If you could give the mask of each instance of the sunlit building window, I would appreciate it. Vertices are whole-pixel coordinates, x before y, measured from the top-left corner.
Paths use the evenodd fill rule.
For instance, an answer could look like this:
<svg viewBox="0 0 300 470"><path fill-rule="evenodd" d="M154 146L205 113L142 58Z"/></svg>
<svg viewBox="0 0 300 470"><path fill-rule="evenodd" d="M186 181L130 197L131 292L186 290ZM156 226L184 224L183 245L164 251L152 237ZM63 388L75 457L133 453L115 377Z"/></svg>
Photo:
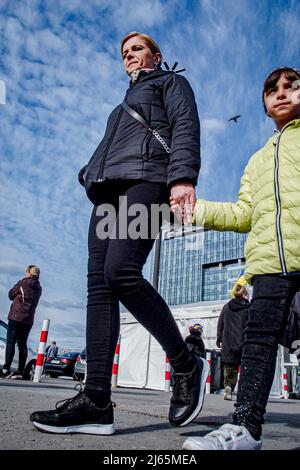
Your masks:
<svg viewBox="0 0 300 470"><path fill-rule="evenodd" d="M231 289L244 268L245 263L244 254L244 246L246 239L246 235L232 232L221 232L191 229L184 232L168 231L163 231L161 246L159 274L158 289L168 305L188 304L201 301L224 300L231 298ZM150 257L150 274L149 279L153 279L155 248Z"/></svg>

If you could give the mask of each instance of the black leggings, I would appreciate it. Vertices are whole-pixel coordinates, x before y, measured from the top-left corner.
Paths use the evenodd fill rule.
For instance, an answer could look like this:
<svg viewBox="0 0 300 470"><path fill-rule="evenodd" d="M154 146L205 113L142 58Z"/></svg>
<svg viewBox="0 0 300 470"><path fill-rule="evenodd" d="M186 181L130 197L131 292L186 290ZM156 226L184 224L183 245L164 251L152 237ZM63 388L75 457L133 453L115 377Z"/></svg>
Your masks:
<svg viewBox="0 0 300 470"><path fill-rule="evenodd" d="M263 419L275 372L278 346L278 341L285 326L291 303L296 292L300 290L300 276L285 277L268 275L255 276L253 283L253 295L248 315L247 323L244 334L244 339L240 378L237 396L236 410L233 415L233 423L246 426L255 439L259 439L261 435Z"/></svg>
<svg viewBox="0 0 300 470"><path fill-rule="evenodd" d="M19 360L18 371L22 374L24 371L26 361L28 352L27 347L27 341L30 331L32 327L21 322L13 320L9 320L8 325L7 342L5 360L5 364L2 369L10 370L11 365L14 357L15 351L15 344L18 343L19 355Z"/></svg>
<svg viewBox="0 0 300 470"><path fill-rule="evenodd" d="M88 288L87 321L86 339L87 343L87 372L86 389L97 391L110 392L112 367L114 355L120 328L119 300L136 319L154 336L164 349L175 371L179 371L187 362L191 362L191 356L184 342L169 308L164 300L146 279L142 276L142 269L153 246L155 240L148 237L133 239L129 237L124 238L124 223L121 229L123 236L117 227L117 237L107 239L99 239L99 231L102 227L101 223L109 212L117 214L116 224L118 228L122 210L119 206L119 196L127 196L127 206L130 207L134 204L143 204L150 214L150 210L153 204L168 204L169 192L165 184L140 181L116 181L103 184L98 189L100 205L94 207L91 218L89 232ZM125 224L127 228L136 217L131 215ZM110 204L111 208L104 215L104 204ZM149 214L147 220L150 226L150 218Z"/></svg>

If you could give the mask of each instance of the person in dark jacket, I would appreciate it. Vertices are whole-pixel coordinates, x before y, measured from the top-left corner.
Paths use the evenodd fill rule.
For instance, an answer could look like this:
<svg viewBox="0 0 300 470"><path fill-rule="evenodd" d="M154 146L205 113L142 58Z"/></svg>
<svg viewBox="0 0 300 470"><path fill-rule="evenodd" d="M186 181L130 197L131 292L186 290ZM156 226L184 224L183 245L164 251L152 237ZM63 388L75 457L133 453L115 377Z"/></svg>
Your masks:
<svg viewBox="0 0 300 470"><path fill-rule="evenodd" d="M22 379L28 353L27 346L27 340L34 321L35 312L42 292L42 289L39 281L40 269L34 265L29 265L25 272L25 277L21 280L10 290L8 295L12 303L8 317L8 323L7 342L5 359L5 363L1 372L2 377L14 379ZM10 368L14 357L16 343L18 344L19 354L19 359L18 370L11 374Z"/></svg>
<svg viewBox="0 0 300 470"><path fill-rule="evenodd" d="M158 220L152 214L152 208L164 206L170 216L169 201L171 195L181 207L184 220L191 223L195 199L195 188L200 167L200 129L197 108L193 92L187 80L174 72L161 70L162 55L159 47L153 39L144 34L135 32L127 35L121 42L121 51L124 67L131 80L122 105L118 105L109 116L104 136L88 163L79 173L79 181L85 188L87 195L94 205L89 230L88 292L86 337L87 341L87 375L85 389L69 403L67 413L64 407L52 411L36 412L31 415L32 422L39 429L51 432L77 432L99 434L113 434L115 430L113 419L113 406L111 400L111 377L113 360L120 326L119 301L154 336L164 349L174 370L174 384L169 416L171 424L179 426L187 424L195 418L201 410L209 365L188 350L169 308L157 291L142 275L142 270L162 224L162 217ZM138 224L135 217L137 211L141 213ZM133 229L139 226L143 226L139 233Z"/></svg>
<svg viewBox="0 0 300 470"><path fill-rule="evenodd" d="M58 347L56 343L56 341L52 341L51 344L48 345L45 350L45 358L56 358L58 354Z"/></svg>
<svg viewBox="0 0 300 470"><path fill-rule="evenodd" d="M247 289L243 286L237 284L234 295L234 298L224 305L219 318L217 328L217 338L216 345L221 348L221 361L224 366L224 385L225 389L224 400L232 400L232 393L237 381L239 367L241 363L243 340L243 333L246 325L249 306L249 297Z"/></svg>
<svg viewBox="0 0 300 470"><path fill-rule="evenodd" d="M203 326L198 323L195 324L190 326L189 329L189 334L185 339L185 341L188 345L189 349L194 351L197 354L203 358L206 358L206 351L204 342L202 338L203 328Z"/></svg>

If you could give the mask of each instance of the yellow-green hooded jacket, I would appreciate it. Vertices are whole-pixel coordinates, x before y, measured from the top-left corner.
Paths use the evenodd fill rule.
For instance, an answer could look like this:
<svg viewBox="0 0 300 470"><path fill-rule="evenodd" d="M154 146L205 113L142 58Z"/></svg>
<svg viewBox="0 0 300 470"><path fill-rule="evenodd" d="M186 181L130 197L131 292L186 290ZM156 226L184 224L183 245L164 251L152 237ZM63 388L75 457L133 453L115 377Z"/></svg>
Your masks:
<svg viewBox="0 0 300 470"><path fill-rule="evenodd" d="M210 202L202 200L197 200L193 223L209 229L221 231L250 232L245 245L245 253L246 263L245 278L249 281L252 276L260 274L291 273L300 272L300 119L296 119L287 124L283 129L268 140L265 146L255 153L250 159L241 178L241 184L237 203Z"/></svg>

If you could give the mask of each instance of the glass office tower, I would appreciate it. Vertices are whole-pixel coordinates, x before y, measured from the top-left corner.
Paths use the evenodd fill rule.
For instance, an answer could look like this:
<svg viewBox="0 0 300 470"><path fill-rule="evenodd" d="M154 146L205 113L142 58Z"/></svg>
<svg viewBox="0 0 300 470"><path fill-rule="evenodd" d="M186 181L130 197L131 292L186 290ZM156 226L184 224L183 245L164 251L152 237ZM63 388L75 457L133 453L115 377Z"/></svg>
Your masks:
<svg viewBox="0 0 300 470"><path fill-rule="evenodd" d="M163 231L161 244L158 285L158 289L168 305L179 305L203 301L224 300L231 298L231 289L244 268L245 264L244 253L244 246L247 235L230 232L217 232L194 228L190 228L183 231ZM155 247L151 255L150 279L153 280Z"/></svg>

